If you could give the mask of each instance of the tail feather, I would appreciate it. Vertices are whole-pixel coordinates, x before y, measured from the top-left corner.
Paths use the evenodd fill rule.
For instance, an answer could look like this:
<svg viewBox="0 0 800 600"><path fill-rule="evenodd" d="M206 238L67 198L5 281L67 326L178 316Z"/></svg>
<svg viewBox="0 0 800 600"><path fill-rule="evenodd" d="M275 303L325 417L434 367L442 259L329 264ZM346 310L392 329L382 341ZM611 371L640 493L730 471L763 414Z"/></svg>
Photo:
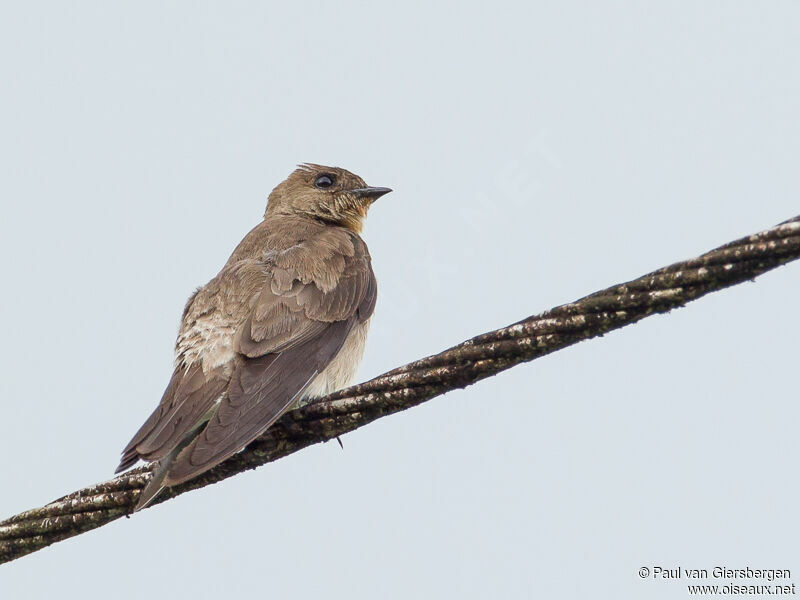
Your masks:
<svg viewBox="0 0 800 600"><path fill-rule="evenodd" d="M170 466L177 452L174 451L158 462L154 470L151 478L142 490L137 503L134 509L135 512L147 507L166 486L163 483L167 475Z"/></svg>

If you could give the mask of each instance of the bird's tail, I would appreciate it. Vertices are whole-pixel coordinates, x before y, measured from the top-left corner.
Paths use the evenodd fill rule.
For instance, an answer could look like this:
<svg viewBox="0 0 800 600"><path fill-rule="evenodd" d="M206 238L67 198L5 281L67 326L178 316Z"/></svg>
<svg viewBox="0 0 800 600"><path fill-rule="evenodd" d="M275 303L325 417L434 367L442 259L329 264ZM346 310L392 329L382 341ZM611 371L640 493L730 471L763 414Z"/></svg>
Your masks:
<svg viewBox="0 0 800 600"><path fill-rule="evenodd" d="M142 490L134 510L135 513L148 506L165 486L164 481L167 475L172 462L177 453L177 449L163 458L159 460L154 470L151 478Z"/></svg>

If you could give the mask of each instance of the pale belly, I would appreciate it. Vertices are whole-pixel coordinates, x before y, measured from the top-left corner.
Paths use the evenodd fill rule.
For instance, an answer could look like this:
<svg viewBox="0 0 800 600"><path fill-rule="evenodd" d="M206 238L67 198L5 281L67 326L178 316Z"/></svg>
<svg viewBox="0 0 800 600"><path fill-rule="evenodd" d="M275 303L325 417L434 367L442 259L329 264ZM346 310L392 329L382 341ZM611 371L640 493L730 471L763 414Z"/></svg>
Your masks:
<svg viewBox="0 0 800 600"><path fill-rule="evenodd" d="M359 366L363 355L370 321L368 320L355 326L349 335L341 349L331 362L310 384L297 404L297 406L305 405L312 399L321 397L333 392L344 388L351 384Z"/></svg>

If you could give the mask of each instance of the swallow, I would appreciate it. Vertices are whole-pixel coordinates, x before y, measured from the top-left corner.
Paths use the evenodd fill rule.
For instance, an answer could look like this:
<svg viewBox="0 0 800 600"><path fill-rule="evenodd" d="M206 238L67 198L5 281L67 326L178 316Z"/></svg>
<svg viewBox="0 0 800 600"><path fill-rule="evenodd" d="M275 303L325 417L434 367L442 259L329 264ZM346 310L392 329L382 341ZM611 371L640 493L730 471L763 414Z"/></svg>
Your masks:
<svg viewBox="0 0 800 600"><path fill-rule="evenodd" d="M129 469L140 460L155 464L152 477L142 491L134 511L147 507L162 489L190 480L238 452L273 425L286 411L349 385L361 360L378 290L368 248L360 235L371 204L392 189L367 186L362 178L344 169L303 163L270 193L263 220L244 237L219 273L192 295L185 306L175 347L174 373L157 407L124 449L116 473Z"/></svg>

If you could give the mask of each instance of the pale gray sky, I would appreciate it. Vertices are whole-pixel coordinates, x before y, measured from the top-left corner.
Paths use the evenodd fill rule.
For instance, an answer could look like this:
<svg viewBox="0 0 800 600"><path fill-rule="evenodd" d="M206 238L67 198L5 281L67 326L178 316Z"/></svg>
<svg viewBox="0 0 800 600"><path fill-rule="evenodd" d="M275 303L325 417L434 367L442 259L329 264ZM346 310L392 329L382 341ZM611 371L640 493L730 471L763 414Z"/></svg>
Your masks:
<svg viewBox="0 0 800 600"><path fill-rule="evenodd" d="M395 192L375 204L365 233L379 282L379 299L360 380L468 338L800 214L800 3L789 1L690 1L679 2L311 3L5 2L0 10L0 162L2 303L2 517L111 476L121 449L158 401L170 374L174 336L186 297L216 273L238 241L260 219L269 191L301 161L339 165ZM344 447L324 444L0 567L0 598L150 597L499 598L684 597L686 583L639 579L640 566L789 568L800 581L797 367L799 265L790 265L758 280L521 367L343 437Z"/></svg>

